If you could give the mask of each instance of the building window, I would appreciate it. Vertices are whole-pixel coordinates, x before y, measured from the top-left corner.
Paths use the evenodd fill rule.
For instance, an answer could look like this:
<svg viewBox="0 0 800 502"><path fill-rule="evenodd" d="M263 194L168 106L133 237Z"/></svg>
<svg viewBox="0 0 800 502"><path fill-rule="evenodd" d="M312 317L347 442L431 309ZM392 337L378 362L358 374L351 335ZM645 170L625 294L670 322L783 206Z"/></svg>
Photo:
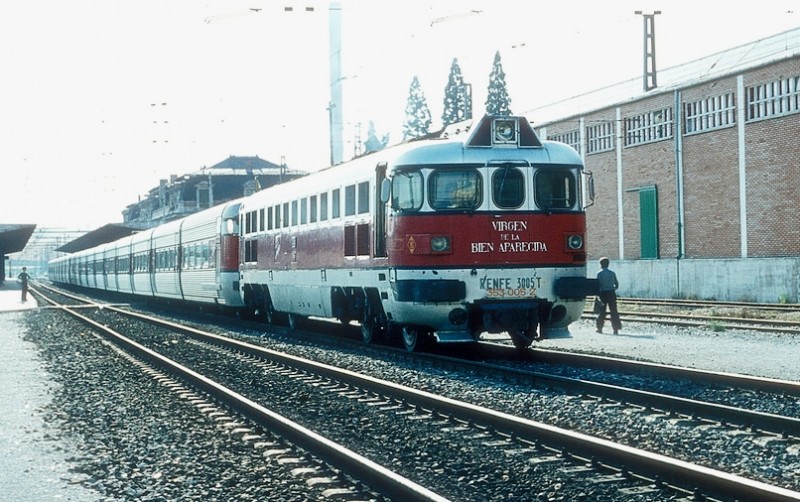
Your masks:
<svg viewBox="0 0 800 502"><path fill-rule="evenodd" d="M625 146L630 146L668 139L673 137L673 117L672 108L666 108L657 111L653 111L627 118L624 120L625 130Z"/></svg>
<svg viewBox="0 0 800 502"><path fill-rule="evenodd" d="M308 209L307 198L302 198L300 201L300 224L308 224Z"/></svg>
<svg viewBox="0 0 800 502"><path fill-rule="evenodd" d="M783 115L800 111L800 76L795 76L747 88L746 92L747 100L747 121L751 121L770 117Z"/></svg>
<svg viewBox="0 0 800 502"><path fill-rule="evenodd" d="M310 206L310 223L315 223L317 220L317 208L318 210L317 201L317 196L315 195L316 196L311 196L309 200Z"/></svg>
<svg viewBox="0 0 800 502"><path fill-rule="evenodd" d="M586 128L587 136L587 154L598 153L613 150L614 146L614 122L602 122Z"/></svg>
<svg viewBox="0 0 800 502"><path fill-rule="evenodd" d="M579 152L581 151L580 130L574 130L566 133L558 134L552 137L548 138L550 140L564 143L570 146Z"/></svg>
<svg viewBox="0 0 800 502"><path fill-rule="evenodd" d="M684 104L685 116L685 131L687 134L703 132L733 125L735 124L735 97L733 92L700 100Z"/></svg>

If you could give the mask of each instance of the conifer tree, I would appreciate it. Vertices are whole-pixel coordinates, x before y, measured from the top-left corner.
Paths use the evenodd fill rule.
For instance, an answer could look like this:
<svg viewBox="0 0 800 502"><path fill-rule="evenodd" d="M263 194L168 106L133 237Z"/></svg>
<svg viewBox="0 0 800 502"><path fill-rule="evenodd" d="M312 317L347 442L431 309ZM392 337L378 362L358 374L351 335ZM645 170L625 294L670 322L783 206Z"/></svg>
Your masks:
<svg viewBox="0 0 800 502"><path fill-rule="evenodd" d="M511 115L510 105L511 100L508 94L505 79L505 74L502 68L500 52L498 50L495 56L492 70L489 79L489 83L486 104L486 113L492 115Z"/></svg>
<svg viewBox="0 0 800 502"><path fill-rule="evenodd" d="M406 120L403 126L403 141L423 136L429 133L432 120L431 113L417 76L414 76L409 90L409 94L405 110Z"/></svg>
<svg viewBox="0 0 800 502"><path fill-rule="evenodd" d="M464 82L460 67L454 57L451 67L448 83L445 89L444 104L444 109L442 117L442 121L444 126L472 118L471 87Z"/></svg>

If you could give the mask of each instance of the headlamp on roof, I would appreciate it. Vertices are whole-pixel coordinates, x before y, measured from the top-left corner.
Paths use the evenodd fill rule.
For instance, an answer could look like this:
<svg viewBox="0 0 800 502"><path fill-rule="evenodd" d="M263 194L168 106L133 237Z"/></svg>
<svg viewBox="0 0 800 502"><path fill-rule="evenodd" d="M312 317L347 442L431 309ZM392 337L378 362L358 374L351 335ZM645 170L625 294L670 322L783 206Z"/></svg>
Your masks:
<svg viewBox="0 0 800 502"><path fill-rule="evenodd" d="M512 118L494 118L492 124L492 136L494 144L516 144L518 135L517 126L517 120Z"/></svg>

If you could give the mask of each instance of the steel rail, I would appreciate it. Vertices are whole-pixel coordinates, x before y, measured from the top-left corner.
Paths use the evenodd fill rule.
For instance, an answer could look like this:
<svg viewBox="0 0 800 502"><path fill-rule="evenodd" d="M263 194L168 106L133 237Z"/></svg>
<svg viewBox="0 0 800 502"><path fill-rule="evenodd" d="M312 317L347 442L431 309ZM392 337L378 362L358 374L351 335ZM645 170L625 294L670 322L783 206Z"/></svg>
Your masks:
<svg viewBox="0 0 800 502"><path fill-rule="evenodd" d="M684 487L696 487L704 493L728 498L765 501L800 501L800 492L794 491L672 458L538 422L426 392L326 364L309 360L189 327L112 307L111 310L191 334L207 341L229 347L254 356L272 360L331 379L347 382L367 390L383 394L389 393L409 403L450 415L456 415L533 442L543 442L567 449L577 455L609 465L635 467L636 472L654 479Z"/></svg>
<svg viewBox="0 0 800 502"><path fill-rule="evenodd" d="M390 497L405 500L425 502L445 502L449 500L414 482L282 416L190 369L87 317L66 306L60 306L62 310L97 330L115 343L124 346L127 350L156 364L183 380L217 398L230 408L260 423L264 424L271 430L345 472L368 483L373 488ZM103 306L111 310L125 314L131 314L115 307ZM175 329L188 329L172 323L165 323ZM151 322L155 320L135 313L135 317L140 317ZM42 295L49 302L54 303Z"/></svg>
<svg viewBox="0 0 800 502"><path fill-rule="evenodd" d="M652 408L669 413L678 413L694 418L695 413L706 419L738 424L776 433L800 436L800 418L784 416L726 405L670 395L656 392L629 388L607 383L598 382L535 371L531 371L494 364L459 360L443 356L426 356L440 360L445 360L450 364L457 364L484 372L491 372L505 378L510 374L529 379L537 383L550 382L555 386L599 397L603 397L630 404ZM426 357L421 354L417 357Z"/></svg>
<svg viewBox="0 0 800 502"><path fill-rule="evenodd" d="M578 365L600 369L638 373L647 372L670 377L745 388L752 390L800 396L800 382L763 377L705 370L658 363L631 360L608 356L572 353L555 350L537 348L532 350L532 357L540 362L551 364Z"/></svg>
<svg viewBox="0 0 800 502"><path fill-rule="evenodd" d="M710 308L720 307L723 308L737 308L752 309L758 311L800 312L800 304L780 303L735 302L731 301L695 300L682 300L649 298L618 297L618 303L640 305L649 305L671 307Z"/></svg>

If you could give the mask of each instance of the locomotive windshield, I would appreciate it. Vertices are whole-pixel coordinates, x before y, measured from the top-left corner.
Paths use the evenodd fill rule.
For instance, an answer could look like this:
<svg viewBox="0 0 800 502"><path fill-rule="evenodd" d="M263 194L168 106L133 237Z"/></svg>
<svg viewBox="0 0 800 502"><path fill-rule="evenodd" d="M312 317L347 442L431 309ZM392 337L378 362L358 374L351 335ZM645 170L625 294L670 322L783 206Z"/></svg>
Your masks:
<svg viewBox="0 0 800 502"><path fill-rule="evenodd" d="M429 177L429 204L434 209L443 209L470 210L480 206L482 197L481 184L481 177L475 169L449 169L447 170L437 170L432 172Z"/></svg>
<svg viewBox="0 0 800 502"><path fill-rule="evenodd" d="M411 168L397 171L392 178L391 201L392 209L400 211L420 211L426 201L430 209L441 211L472 211L484 206L484 191L490 195L490 206L500 210L531 209L537 208L546 211L579 209L579 191L578 174L575 170L556 167L522 168L512 163L498 167L480 168L455 168L449 167L429 169Z"/></svg>
<svg viewBox="0 0 800 502"><path fill-rule="evenodd" d="M414 170L398 172L392 179L392 207L397 210L419 210L423 202L423 177L421 172Z"/></svg>
<svg viewBox="0 0 800 502"><path fill-rule="evenodd" d="M507 209L519 208L525 202L525 182L523 172L516 168L507 165L506 167L496 170L492 177L492 196L495 204L498 208Z"/></svg>
<svg viewBox="0 0 800 502"><path fill-rule="evenodd" d="M535 184L534 189L536 205L544 209L570 209L575 206L577 199L577 185L574 173L570 171L548 169L546 170L540 170L536 175L534 181Z"/></svg>

